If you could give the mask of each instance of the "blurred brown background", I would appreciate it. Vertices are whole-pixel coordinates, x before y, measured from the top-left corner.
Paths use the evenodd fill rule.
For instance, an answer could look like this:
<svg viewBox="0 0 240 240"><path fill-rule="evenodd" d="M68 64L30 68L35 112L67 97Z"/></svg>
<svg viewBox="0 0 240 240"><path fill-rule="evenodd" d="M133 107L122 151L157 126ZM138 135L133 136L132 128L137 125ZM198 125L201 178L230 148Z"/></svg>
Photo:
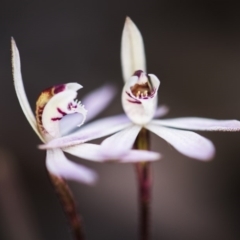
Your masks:
<svg viewBox="0 0 240 240"><path fill-rule="evenodd" d="M233 1L132 1L128 0L116 1L107 0L97 1L66 0L58 1L4 0L0 4L0 80L1 84L0 105L0 145L2 149L11 153L12 163L17 170L19 187L27 203L26 208L36 235L35 239L53 240L70 240L71 238L61 207L49 182L45 169L45 152L36 148L40 141L27 122L16 97L12 82L10 59L10 36L14 37L20 50L24 83L29 100L33 108L39 93L46 87L61 83L76 81L82 84L85 88L79 92L79 100L84 94L106 82L114 82L120 90L115 102L100 116L116 114L122 112L120 97L122 82L120 63L120 39L126 14L130 16L142 32L146 48L148 71L157 75L161 81L158 102L166 104L170 107L169 117L196 116L224 119L240 119L240 7ZM154 174L154 183L152 213L152 240L238 240L240 236L240 133L202 133L214 142L217 150L215 159L211 162L205 163L182 156L158 137L152 136L153 149L163 153L164 159L153 164ZM82 160L77 160L97 170L100 180L94 188L75 183L70 184L77 198L79 208L84 218L88 240L137 240L137 194L134 167L130 165L92 163ZM0 207L0 239L9 240L28 240L20 233L17 239L10 234L14 227L9 227L3 203ZM0 184L0 200L7 194L11 194L7 184ZM27 217L13 211L12 218L22 220ZM19 197L14 194L12 206L19 202ZM0 161L5 161L6 154L0 154Z"/></svg>

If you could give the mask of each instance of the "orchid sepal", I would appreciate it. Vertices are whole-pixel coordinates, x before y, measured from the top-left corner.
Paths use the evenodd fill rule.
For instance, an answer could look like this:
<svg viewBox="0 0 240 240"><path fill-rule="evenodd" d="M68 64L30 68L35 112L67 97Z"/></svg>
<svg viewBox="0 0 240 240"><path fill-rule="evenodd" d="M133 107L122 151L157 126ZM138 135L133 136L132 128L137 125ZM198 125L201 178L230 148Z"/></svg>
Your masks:
<svg viewBox="0 0 240 240"><path fill-rule="evenodd" d="M97 174L92 170L86 167L68 160L63 153L61 149L54 149L50 150L47 150L46 162L46 166L49 172L54 175L65 179L77 181L90 185L92 185L96 183L97 179Z"/></svg>
<svg viewBox="0 0 240 240"><path fill-rule="evenodd" d="M80 158L84 158L92 161L104 163L107 162L131 163L135 163L141 161L147 161L151 162L159 160L162 157L159 153L151 151L139 150L130 150L122 152L115 154L113 149L109 149L109 151L103 151L101 145L99 145L88 143L84 143L86 144L82 144L70 147L65 148L62 150L72 155ZM52 150L47 150L50 151Z"/></svg>
<svg viewBox="0 0 240 240"><path fill-rule="evenodd" d="M142 36L136 25L134 23L129 17L126 17L126 19L123 30L122 34L121 47L121 59L123 78L125 82L129 79L136 70L140 69L144 71L146 71L146 67L145 52L143 40Z"/></svg>
<svg viewBox="0 0 240 240"><path fill-rule="evenodd" d="M13 37L11 39L12 60L12 69L14 84L15 89L17 97L24 114L28 121L31 126L40 139L44 142L44 140L37 128L37 123L34 115L27 98L24 87L22 78L21 69L21 64L19 51L17 47L16 43Z"/></svg>

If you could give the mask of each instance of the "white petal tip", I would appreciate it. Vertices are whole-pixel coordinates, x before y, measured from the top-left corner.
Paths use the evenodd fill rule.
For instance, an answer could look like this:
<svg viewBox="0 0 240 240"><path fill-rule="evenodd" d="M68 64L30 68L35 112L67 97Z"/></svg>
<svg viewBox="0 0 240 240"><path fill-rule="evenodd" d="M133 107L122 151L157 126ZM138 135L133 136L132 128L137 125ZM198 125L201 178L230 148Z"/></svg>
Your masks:
<svg viewBox="0 0 240 240"><path fill-rule="evenodd" d="M12 61L14 65L14 58L13 60L14 55L18 54L18 51L16 43L13 37L11 37L11 43L12 57Z"/></svg>
<svg viewBox="0 0 240 240"><path fill-rule="evenodd" d="M95 186L97 183L98 179L98 175L96 174L95 174L91 176L92 177L87 180L87 181L83 182L81 182L90 186Z"/></svg>
<svg viewBox="0 0 240 240"><path fill-rule="evenodd" d="M154 118L158 118L163 116L167 114L168 114L169 110L169 107L166 105L162 105L158 107L156 111L155 110Z"/></svg>
<svg viewBox="0 0 240 240"><path fill-rule="evenodd" d="M116 93L117 89L115 85L110 83L106 83L106 85L105 83L103 87L108 91L111 92Z"/></svg>
<svg viewBox="0 0 240 240"><path fill-rule="evenodd" d="M16 45L15 41L13 37L11 37L11 44L15 44Z"/></svg>
<svg viewBox="0 0 240 240"><path fill-rule="evenodd" d="M73 176L69 175L71 176L61 176L64 178L69 181L79 182L80 183L85 184L89 186L94 186L96 185L98 180L98 176L95 172L91 171L87 172L88 176L85 175L84 177Z"/></svg>
<svg viewBox="0 0 240 240"><path fill-rule="evenodd" d="M187 156L196 160L201 160L199 161L207 162L213 160L215 156L215 148L212 142L207 139L206 140L208 141L207 145L206 145L201 149L200 149L193 151L189 151L188 155L186 154Z"/></svg>
<svg viewBox="0 0 240 240"><path fill-rule="evenodd" d="M82 88L84 87L78 83L74 82L72 83L67 83L66 85L67 89L77 91Z"/></svg>
<svg viewBox="0 0 240 240"><path fill-rule="evenodd" d="M19 58L19 54L17 46L15 41L13 37L11 37L11 44L12 58L12 63L14 68L14 61L16 61L16 59L14 59L14 56Z"/></svg>
<svg viewBox="0 0 240 240"><path fill-rule="evenodd" d="M201 159L199 157L199 160L206 161L207 162L213 160L215 156L215 149L214 149L210 152L205 154Z"/></svg>
<svg viewBox="0 0 240 240"><path fill-rule="evenodd" d="M125 20L125 24L133 23L133 22L129 16L126 16Z"/></svg>

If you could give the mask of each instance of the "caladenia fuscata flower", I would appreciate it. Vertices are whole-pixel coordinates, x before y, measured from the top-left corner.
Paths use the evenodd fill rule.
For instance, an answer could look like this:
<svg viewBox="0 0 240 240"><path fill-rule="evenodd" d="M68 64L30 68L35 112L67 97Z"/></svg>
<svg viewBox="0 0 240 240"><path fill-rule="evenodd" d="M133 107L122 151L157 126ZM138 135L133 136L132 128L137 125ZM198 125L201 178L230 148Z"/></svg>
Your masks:
<svg viewBox="0 0 240 240"><path fill-rule="evenodd" d="M83 104L76 100L78 90L83 87L77 83L70 83L57 85L44 90L40 95L36 103L35 117L27 99L24 88L21 72L20 56L15 41L12 39L11 43L12 47L12 61L14 85L19 102L26 117L33 129L44 144L57 139L61 142L69 135L76 135L83 139L75 146L71 148L71 143L63 148L60 147L47 149L46 166L52 183L58 195L71 226L75 239L80 240L84 239L81 221L77 213L73 196L65 180L73 180L88 184L93 184L96 180L96 176L95 172L79 164L73 162L67 159L63 152L64 151L76 156L89 160L99 162L103 162L114 159L112 155L104 154L100 146L95 144L85 143L87 141L106 136L117 131L128 124L125 117L113 117L93 122L83 127L84 122L91 120L110 103L115 93L114 87L106 85L90 93L82 100ZM133 162L137 159L148 159L152 161L159 159L160 155L153 152L132 150L117 158L118 161L123 163L128 162ZM111 125L110 131L107 129ZM86 106L89 111L84 108ZM110 153L113 150L109 149Z"/></svg>
<svg viewBox="0 0 240 240"><path fill-rule="evenodd" d="M75 180L81 182L89 184L93 183L96 179L96 174L91 170L79 164L72 162L66 158L62 151L64 151L76 156L89 160L99 162L104 162L108 160L114 160L110 154L103 154L101 147L97 144L85 143L87 141L106 136L120 129L128 124L124 116L102 119L83 126L84 122L91 120L93 118L110 103L114 95L114 90L112 86L108 85L102 87L94 91L82 99L83 104L75 99L77 95L77 91L83 87L77 83L70 83L54 86L43 91L38 98L36 105L36 117L34 116L26 96L23 84L21 73L20 58L18 50L14 40L12 38L12 59L14 83L17 96L23 111L30 124L43 143L47 144L50 141L58 140L58 142L65 142L65 138L69 136L77 136L81 139L76 146L72 147L72 142L68 142L63 148L61 146L47 149L46 165L49 172L57 176L60 176L65 179ZM121 162L131 162L138 158L148 157L152 161L159 158L159 153L144 151L140 152L135 150L127 153L117 160ZM85 110L85 105L89 110Z"/></svg>

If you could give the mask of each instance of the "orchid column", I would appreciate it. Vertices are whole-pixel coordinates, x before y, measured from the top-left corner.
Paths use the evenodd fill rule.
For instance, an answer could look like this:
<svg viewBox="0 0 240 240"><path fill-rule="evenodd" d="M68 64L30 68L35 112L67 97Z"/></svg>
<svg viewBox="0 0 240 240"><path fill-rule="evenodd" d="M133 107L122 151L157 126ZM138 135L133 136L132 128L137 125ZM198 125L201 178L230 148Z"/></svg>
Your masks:
<svg viewBox="0 0 240 240"><path fill-rule="evenodd" d="M151 79L146 76L143 72L146 72L146 66L144 44L141 34L136 26L129 17L127 17L125 23L122 36L121 49L121 60L123 76L125 83L129 82L129 84L125 84L122 95L123 108L130 119L134 122L141 122L138 124L142 124L142 122L149 121L149 119L144 119L147 115L150 119L153 117L157 103L157 94L151 99L150 104L145 105L143 100L149 98L152 93L156 91L153 86ZM136 168L139 191L140 223L140 238L143 240L149 240L150 207L152 182L150 164L146 158L146 162L140 162L136 163ZM150 150L149 133L148 129L142 128L139 133L135 141L134 148L145 150ZM134 100L128 92L128 86L135 97L139 98L139 101ZM127 93L130 99L127 99L123 96ZM149 114L141 113L146 110ZM131 103L135 104L137 106L132 107Z"/></svg>

